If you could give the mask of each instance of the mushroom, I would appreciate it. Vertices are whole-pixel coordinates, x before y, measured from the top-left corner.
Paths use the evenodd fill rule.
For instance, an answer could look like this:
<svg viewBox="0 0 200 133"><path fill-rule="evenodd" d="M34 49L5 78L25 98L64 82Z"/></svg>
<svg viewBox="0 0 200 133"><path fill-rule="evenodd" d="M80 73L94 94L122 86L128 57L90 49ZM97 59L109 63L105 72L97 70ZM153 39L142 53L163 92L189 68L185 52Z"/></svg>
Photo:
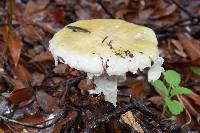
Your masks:
<svg viewBox="0 0 200 133"><path fill-rule="evenodd" d="M115 105L117 101L117 81L126 79L126 72L131 72L134 74L139 70L141 71L145 68L149 67L148 76L149 81L155 80L159 78L163 69L161 66L163 63L163 58L159 57L159 53L157 45L157 41L155 33L149 28L131 23L122 20L116 19L94 19L90 20L81 20L70 24L66 26L55 34L53 38L50 41L49 49L52 53L54 57L56 62L59 61L69 65L69 66L87 73L87 77L88 81L94 81L97 87L93 90L89 90L90 94L97 94L102 92L105 96L105 100L109 101Z"/></svg>

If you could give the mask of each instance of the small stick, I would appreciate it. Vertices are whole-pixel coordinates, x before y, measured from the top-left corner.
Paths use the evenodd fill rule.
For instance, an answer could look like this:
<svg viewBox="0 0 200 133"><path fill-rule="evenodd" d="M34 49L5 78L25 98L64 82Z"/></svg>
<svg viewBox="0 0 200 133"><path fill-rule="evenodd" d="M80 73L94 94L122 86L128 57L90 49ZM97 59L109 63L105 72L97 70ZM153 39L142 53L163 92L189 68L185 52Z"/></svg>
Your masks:
<svg viewBox="0 0 200 133"><path fill-rule="evenodd" d="M196 14L193 13L188 10L182 5L175 0L170 0L179 8L186 14L189 16L194 17L196 17Z"/></svg>
<svg viewBox="0 0 200 133"><path fill-rule="evenodd" d="M12 19L13 11L13 0L9 0L8 11L8 20L7 21L9 30L8 28L8 30L7 37L5 41L5 44L3 50L1 59L4 64L4 60L2 59L6 58L7 51L8 47L8 42L9 44L10 37L12 34L12 21L13 17Z"/></svg>
<svg viewBox="0 0 200 133"><path fill-rule="evenodd" d="M39 129L42 129L50 127L56 123L60 120L60 117L61 119L64 113L61 113L61 114L57 119L50 123L45 125L38 125L40 124L36 125L35 125L31 123L20 122L13 119L8 118L2 115L0 115L0 119L1 119L5 122L16 124L21 125L27 127Z"/></svg>
<svg viewBox="0 0 200 133"><path fill-rule="evenodd" d="M109 17L114 19L116 17L109 11L108 10L104 5L102 1L103 0L97 0L97 2L100 6L101 4L101 6L104 11Z"/></svg>

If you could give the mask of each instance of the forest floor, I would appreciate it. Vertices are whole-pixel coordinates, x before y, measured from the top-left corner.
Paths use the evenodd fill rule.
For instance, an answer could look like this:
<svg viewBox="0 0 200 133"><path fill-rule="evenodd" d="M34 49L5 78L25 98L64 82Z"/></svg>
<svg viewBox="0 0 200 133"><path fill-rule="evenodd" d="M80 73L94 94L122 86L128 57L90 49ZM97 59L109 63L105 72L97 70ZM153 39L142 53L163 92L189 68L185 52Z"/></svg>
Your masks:
<svg viewBox="0 0 200 133"><path fill-rule="evenodd" d="M129 133L171 132L178 133L185 132L196 133L200 132L200 45L200 0L134 0L0 0L0 53L1 57L0 68L0 132L24 132L56 133L58 132L77 133L81 132L108 133ZM99 95L89 95L88 90L91 86L86 86L85 73L74 69L64 64L59 64L55 66L53 57L48 49L49 41L58 30L70 23L82 19L93 19L96 18L106 18L121 19L149 27L155 31L159 42L158 46L160 51L160 55L165 59L163 66L165 70L171 69L177 71L181 76L181 85L192 90L193 94L177 96L173 98L180 100L185 110L173 121L167 120L171 115L168 110L165 114L165 118L159 118L162 112L163 100L163 96L161 92L156 89L147 82L147 74L140 72L136 74L127 73L127 80L119 84L118 101L117 108L110 103L105 101L103 94ZM121 117L126 111L127 123Z"/></svg>

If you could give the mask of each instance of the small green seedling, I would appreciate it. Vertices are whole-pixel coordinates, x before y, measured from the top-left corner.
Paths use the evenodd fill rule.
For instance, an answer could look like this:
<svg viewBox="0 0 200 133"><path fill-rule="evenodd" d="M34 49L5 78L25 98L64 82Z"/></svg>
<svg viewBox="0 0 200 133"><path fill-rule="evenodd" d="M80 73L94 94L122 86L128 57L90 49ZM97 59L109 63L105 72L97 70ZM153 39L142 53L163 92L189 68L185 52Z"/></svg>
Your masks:
<svg viewBox="0 0 200 133"><path fill-rule="evenodd" d="M164 84L164 82L160 80L156 80L156 81L150 83L154 86L154 88L158 89L163 93L164 97L164 101L163 110L161 116L162 117L164 117L165 112L167 108L168 108L172 115L173 120L175 120L174 118L183 111L183 105L177 100L173 100L173 97L178 95L181 94L190 94L193 92L190 89L183 87L180 86L181 79L180 74L173 70L168 70L163 73L164 79L166 84Z"/></svg>

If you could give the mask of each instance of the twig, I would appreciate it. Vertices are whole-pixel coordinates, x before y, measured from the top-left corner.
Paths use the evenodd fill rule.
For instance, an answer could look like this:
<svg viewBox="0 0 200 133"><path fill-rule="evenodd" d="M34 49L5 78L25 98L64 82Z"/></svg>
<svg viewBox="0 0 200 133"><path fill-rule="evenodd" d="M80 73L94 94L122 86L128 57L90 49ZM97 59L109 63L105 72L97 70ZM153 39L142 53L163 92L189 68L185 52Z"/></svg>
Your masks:
<svg viewBox="0 0 200 133"><path fill-rule="evenodd" d="M173 32L167 31L169 32L160 33L156 33L156 37L159 39L173 38L176 37L176 33L174 32Z"/></svg>
<svg viewBox="0 0 200 133"><path fill-rule="evenodd" d="M200 85L200 81L194 81L187 83L183 83L182 86L187 87L195 86L196 85Z"/></svg>
<svg viewBox="0 0 200 133"><path fill-rule="evenodd" d="M2 54L2 58L1 58L3 63L4 60L2 60L6 57L7 49L8 49L8 45L10 38L10 37L12 33L12 22L13 8L13 0L9 0L8 4L9 2L8 9L8 20L7 21L9 29L8 30L7 37L5 41L5 43Z"/></svg>
<svg viewBox="0 0 200 133"><path fill-rule="evenodd" d="M20 122L13 119L8 118L2 115L0 115L0 119L1 119L5 122L16 124L21 125L27 127L39 129L44 129L50 127L59 121L61 117L62 118L64 116L65 112L65 110L60 114L59 115L57 118L57 119L50 123L49 124L41 125L37 124L39 125L35 125L31 123Z"/></svg>
<svg viewBox="0 0 200 133"><path fill-rule="evenodd" d="M175 0L170 0L179 8L186 14L192 17L196 17L196 14L191 12L188 10L182 5Z"/></svg>
<svg viewBox="0 0 200 133"><path fill-rule="evenodd" d="M97 2L100 6L101 5L102 8L107 15L111 18L115 18L115 16L109 11L108 10L103 3L103 1L101 0L97 0Z"/></svg>
<svg viewBox="0 0 200 133"><path fill-rule="evenodd" d="M4 71L5 69L6 74L10 76L10 77L14 77L15 75L14 71L13 71L11 66L7 58L5 57L2 58L3 66Z"/></svg>
<svg viewBox="0 0 200 133"><path fill-rule="evenodd" d="M178 27L183 26L187 26L192 25L196 24L195 25L199 23L200 21L200 16L198 16L194 18L193 17L189 17L178 21L172 24L166 25L163 26L156 29L154 30L159 33L159 32L168 30L175 27L180 26Z"/></svg>
<svg viewBox="0 0 200 133"><path fill-rule="evenodd" d="M188 110L186 108L182 100L182 96L178 95L177 96L177 97L180 102L184 108L186 112L186 116L187 115L189 119L182 127L184 127L190 124L192 119L190 114Z"/></svg>
<svg viewBox="0 0 200 133"><path fill-rule="evenodd" d="M132 110L132 105L124 105L124 106L114 111L109 114L103 116L103 117L96 119L93 121L89 122L89 123L86 127L85 131L83 132L87 133L90 133L92 128L93 128L97 125L103 123L108 123L111 119L119 117L120 115L130 110L131 108Z"/></svg>

